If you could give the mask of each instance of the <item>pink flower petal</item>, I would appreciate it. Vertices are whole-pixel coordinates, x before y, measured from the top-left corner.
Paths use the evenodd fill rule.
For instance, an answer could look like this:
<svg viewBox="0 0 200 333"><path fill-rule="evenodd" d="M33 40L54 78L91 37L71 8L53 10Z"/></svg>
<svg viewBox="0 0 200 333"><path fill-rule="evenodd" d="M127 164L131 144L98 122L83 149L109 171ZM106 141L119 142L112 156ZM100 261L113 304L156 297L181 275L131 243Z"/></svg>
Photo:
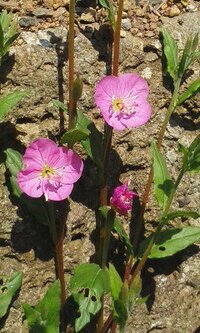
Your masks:
<svg viewBox="0 0 200 333"><path fill-rule="evenodd" d="M148 92L149 91L147 82L143 78L136 74L127 73L119 76L120 77L110 76L104 77L97 85L95 95L95 100L96 104L104 118L104 119L109 125L115 129L119 130L123 130L126 128L131 128L140 126L146 123L150 118L151 112L151 108L147 100ZM121 106L114 106L116 102Z"/></svg>
<svg viewBox="0 0 200 333"><path fill-rule="evenodd" d="M43 192L42 191L40 176L40 172L26 169L28 170L20 171L18 174L17 181L19 186L22 191L31 197L37 198L42 196Z"/></svg>
<svg viewBox="0 0 200 333"><path fill-rule="evenodd" d="M19 172L17 180L20 189L28 195L32 197L40 197L43 193L47 199L56 201L63 200L69 196L73 188L73 184L80 178L83 170L83 163L80 157L73 150L62 147L58 147L53 141L49 139L42 138L34 141L27 149L23 158L23 162L25 169Z"/></svg>

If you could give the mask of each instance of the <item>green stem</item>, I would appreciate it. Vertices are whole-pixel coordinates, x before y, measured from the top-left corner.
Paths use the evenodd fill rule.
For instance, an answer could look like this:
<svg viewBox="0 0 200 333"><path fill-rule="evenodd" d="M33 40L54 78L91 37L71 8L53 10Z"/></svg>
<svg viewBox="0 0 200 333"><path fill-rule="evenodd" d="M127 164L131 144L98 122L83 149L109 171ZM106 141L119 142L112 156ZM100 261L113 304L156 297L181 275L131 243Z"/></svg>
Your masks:
<svg viewBox="0 0 200 333"><path fill-rule="evenodd" d="M69 68L69 75L68 79L69 81L68 85L69 93L69 102L68 106L69 112L69 129L72 129L74 126L76 114L76 105L74 105L73 98L73 91L74 71L74 33L75 13L75 0L70 0L69 11L69 24L68 43L68 48Z"/></svg>
<svg viewBox="0 0 200 333"><path fill-rule="evenodd" d="M132 275L130 280L129 281L129 288L133 282L133 281L138 274L141 270L146 262L147 259L150 252L160 233L160 232L165 224L164 219L164 218L168 212L172 203L173 199L179 184L184 174L184 169L181 169L174 186L174 188L170 194L164 211L160 219L161 221L158 226L155 232L152 236L147 248L144 253L135 270ZM109 329L112 324L112 329L114 329L113 333L115 333L116 329L115 323L113 321L113 314L111 313L101 329L97 332L100 333L104 333L108 332ZM133 258L132 257L128 264L129 268L125 278L128 280L129 276L128 274L130 271L130 264L133 260Z"/></svg>
<svg viewBox="0 0 200 333"><path fill-rule="evenodd" d="M143 226L143 219L146 206L149 196L151 188L151 186L153 178L153 173L152 168L151 168L145 188L139 216L138 215L137 227L135 231L135 233L133 241L133 247L134 251L136 250L139 242ZM177 79L179 80L176 82L174 90L170 104L165 117L164 121L160 130L157 142L158 149L160 149L162 144L163 139L167 125L172 114L176 108L178 99L178 95L181 81L181 79Z"/></svg>
<svg viewBox="0 0 200 333"><path fill-rule="evenodd" d="M160 233L165 224L165 217L167 213L168 213L173 200L175 194L179 184L184 174L184 169L182 168L180 172L174 185L174 187L169 196L167 202L166 206L164 210L160 219L161 222L159 224L155 232L152 236L147 248L144 253L140 261L131 277L129 284L130 285L131 285L134 279L141 270L146 262L147 259L150 252Z"/></svg>

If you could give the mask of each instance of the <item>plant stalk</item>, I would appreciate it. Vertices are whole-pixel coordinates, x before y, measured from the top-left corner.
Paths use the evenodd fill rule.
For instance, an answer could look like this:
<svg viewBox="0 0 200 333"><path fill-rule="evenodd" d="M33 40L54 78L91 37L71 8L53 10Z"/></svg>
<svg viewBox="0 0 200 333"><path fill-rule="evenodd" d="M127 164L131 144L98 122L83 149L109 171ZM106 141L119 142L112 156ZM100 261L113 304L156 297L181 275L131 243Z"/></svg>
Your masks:
<svg viewBox="0 0 200 333"><path fill-rule="evenodd" d="M137 226L135 233L135 235L133 241L133 250L135 251L137 248L140 238L143 226L143 219L146 206L149 196L151 188L151 186L153 178L153 172L152 167L149 173L147 182L145 188L142 201L140 212L138 217ZM176 83L170 104L165 117L164 121L160 130L157 142L157 146L159 150L160 149L162 144L163 139L167 125L172 114L176 108L178 99L178 95L181 81L181 79L178 79Z"/></svg>
<svg viewBox="0 0 200 333"><path fill-rule="evenodd" d="M69 96L69 101L68 105L69 115L69 124L68 128L71 129L74 127L76 114L76 105L74 105L73 96L73 92L74 72L74 33L75 13L75 0L70 0L69 11L69 23L68 42L68 48L69 68L68 78L69 84L68 82Z"/></svg>

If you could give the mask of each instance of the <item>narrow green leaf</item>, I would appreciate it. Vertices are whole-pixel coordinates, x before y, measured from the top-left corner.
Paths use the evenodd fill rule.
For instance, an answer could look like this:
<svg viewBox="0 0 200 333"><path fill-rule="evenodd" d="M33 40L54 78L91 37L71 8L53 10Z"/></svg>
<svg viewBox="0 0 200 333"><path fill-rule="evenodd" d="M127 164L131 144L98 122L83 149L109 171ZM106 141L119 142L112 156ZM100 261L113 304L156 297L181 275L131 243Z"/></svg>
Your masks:
<svg viewBox="0 0 200 333"><path fill-rule="evenodd" d="M21 286L22 282L22 273L20 272L16 272L11 275L11 276L3 286L1 286L0 293L0 318L1 318L7 313L8 309L13 297L17 291L18 291ZM1 288L4 291L2 292L1 293Z"/></svg>
<svg viewBox="0 0 200 333"><path fill-rule="evenodd" d="M173 181L172 180L168 172L166 162L164 158L158 149L156 144L155 141L152 141L151 148L152 148L153 164L153 173L154 189L154 193L160 207L164 210L169 196L174 187Z"/></svg>
<svg viewBox="0 0 200 333"><path fill-rule="evenodd" d="M199 241L200 239L200 228L196 227L185 227L179 229L179 228L162 231L161 232L158 238L149 255L150 260L151 259L156 259L163 258L174 255L174 254ZM139 251L140 258L142 254L146 248L150 240L151 235L150 237L145 240L140 244Z"/></svg>
<svg viewBox="0 0 200 333"><path fill-rule="evenodd" d="M190 172L197 173L200 169L200 135L198 135L194 140L189 147L189 148L184 147L183 145L179 146L179 150L181 146L181 151L184 155L183 160L183 168L185 172L188 171L192 171Z"/></svg>
<svg viewBox="0 0 200 333"><path fill-rule="evenodd" d="M20 34L21 33L16 32L18 33L13 34L10 38L7 39L4 45L4 55L8 52L10 47L11 47L14 42L18 37Z"/></svg>
<svg viewBox="0 0 200 333"><path fill-rule="evenodd" d="M110 292L109 276L108 271L100 268L97 264L92 264L87 263L79 265L75 270L74 276L70 280L70 289L73 296L75 300L79 305L80 317L76 319L75 328L77 332L81 330L90 320L91 316L96 314L100 310L101 306L101 296L105 293Z"/></svg>
<svg viewBox="0 0 200 333"><path fill-rule="evenodd" d="M110 262L109 267L110 286L112 299L114 301L118 299L119 299L120 294L122 285L123 284L122 280L120 276L113 265Z"/></svg>
<svg viewBox="0 0 200 333"><path fill-rule="evenodd" d="M60 308L61 304L60 299L60 283L57 279L51 286L42 300L34 307L33 307L28 304L23 304L23 308L28 324L31 333L59 333L60 317Z"/></svg>
<svg viewBox="0 0 200 333"><path fill-rule="evenodd" d="M176 41L173 38L165 28L162 28L161 31L163 38L164 52L166 57L167 63L167 71L168 73L172 78L174 82L175 83L177 79L178 61L178 49Z"/></svg>
<svg viewBox="0 0 200 333"><path fill-rule="evenodd" d="M100 5L106 9L107 9L108 13L108 16L110 23L112 26L113 28L115 25L115 14L114 7L111 2L110 0L99 0Z"/></svg>
<svg viewBox="0 0 200 333"><path fill-rule="evenodd" d="M27 92L13 92L4 97L0 99L0 119L4 117L10 109L14 108L23 97L27 96Z"/></svg>
<svg viewBox="0 0 200 333"><path fill-rule="evenodd" d="M1 23L0 26L0 53L2 57L3 55L3 48L4 38L4 34Z"/></svg>
<svg viewBox="0 0 200 333"><path fill-rule="evenodd" d="M200 78L199 78L192 83L190 85L186 90L181 96L179 96L177 105L181 105L188 99L192 97L198 92L200 91Z"/></svg>
<svg viewBox="0 0 200 333"><path fill-rule="evenodd" d="M62 102L58 100L54 100L53 98L52 103L53 101L53 106L56 108L60 109L64 112L67 112L68 110L65 104Z"/></svg>
<svg viewBox="0 0 200 333"><path fill-rule="evenodd" d="M196 213L198 212L190 211L175 211L168 213L164 218L164 219L166 222L170 220L173 220L180 217L186 218L191 217L194 219L196 219L200 217L200 214Z"/></svg>

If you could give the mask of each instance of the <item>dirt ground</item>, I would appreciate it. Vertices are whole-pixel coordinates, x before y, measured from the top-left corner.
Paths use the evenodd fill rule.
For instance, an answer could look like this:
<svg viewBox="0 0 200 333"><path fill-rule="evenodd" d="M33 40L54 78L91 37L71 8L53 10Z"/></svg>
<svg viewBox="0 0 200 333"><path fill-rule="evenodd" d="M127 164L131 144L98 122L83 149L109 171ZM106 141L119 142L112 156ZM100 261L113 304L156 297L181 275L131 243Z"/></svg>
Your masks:
<svg viewBox="0 0 200 333"><path fill-rule="evenodd" d="M69 14L69 0L19 1L0 1L0 9L12 10L18 18L21 32L20 36L12 48L8 59L0 74L2 95L15 90L27 90L31 96L23 100L0 124L0 155L6 148L11 147L23 152L25 147L34 139L40 137L58 137L60 125L63 125L63 118L53 106L52 99L67 100L68 83L67 38ZM108 178L111 190L119 177L122 181L132 176L131 186L142 196L151 160L150 153L150 141L157 136L171 96L169 81L162 70L163 62L161 44L159 40L160 27L165 25L176 39L181 50L187 35L199 31L200 13L200 5L198 1L169 2L156 0L137 3L125 0L121 37L120 72L138 72L148 81L150 88L149 100L153 110L151 121L141 128L114 133L111 163L112 177ZM8 315L0 324L0 333L27 333L28 329L22 313L21 304L25 302L34 305L44 294L55 278L54 270L53 247L46 227L36 223L25 207L10 195L6 182L5 165L0 164L0 271L9 275L15 270L23 272L23 283L19 296L12 305ZM148 261L143 274L143 296L150 295L147 304L135 308L127 324L126 333L200 333L200 257L199 246L195 244L173 257L162 261ZM97 6L95 1L85 1L77 0L75 37L75 66L83 81L84 88L79 107L94 121L99 130L103 130L103 123L98 111L95 107L93 97L95 84L106 72L109 66L106 51L106 12ZM95 249L95 210L97 206L95 179L95 167L88 162L83 176L72 195L70 212L68 216L64 246L64 261L66 282L68 282L75 266L80 263L92 260ZM199 128L200 101L199 94L176 111L168 125L163 146L169 168L173 177L177 175L181 159L178 149L178 143L189 144L197 135ZM197 211L200 199L199 186L199 177L186 175L178 191L174 206ZM154 225L159 211L152 196L145 216L147 229L151 230ZM197 61L186 80L184 86L200 75L199 64ZM172 221L173 225L199 225L200 220L189 220ZM67 126L67 114L63 126Z"/></svg>

